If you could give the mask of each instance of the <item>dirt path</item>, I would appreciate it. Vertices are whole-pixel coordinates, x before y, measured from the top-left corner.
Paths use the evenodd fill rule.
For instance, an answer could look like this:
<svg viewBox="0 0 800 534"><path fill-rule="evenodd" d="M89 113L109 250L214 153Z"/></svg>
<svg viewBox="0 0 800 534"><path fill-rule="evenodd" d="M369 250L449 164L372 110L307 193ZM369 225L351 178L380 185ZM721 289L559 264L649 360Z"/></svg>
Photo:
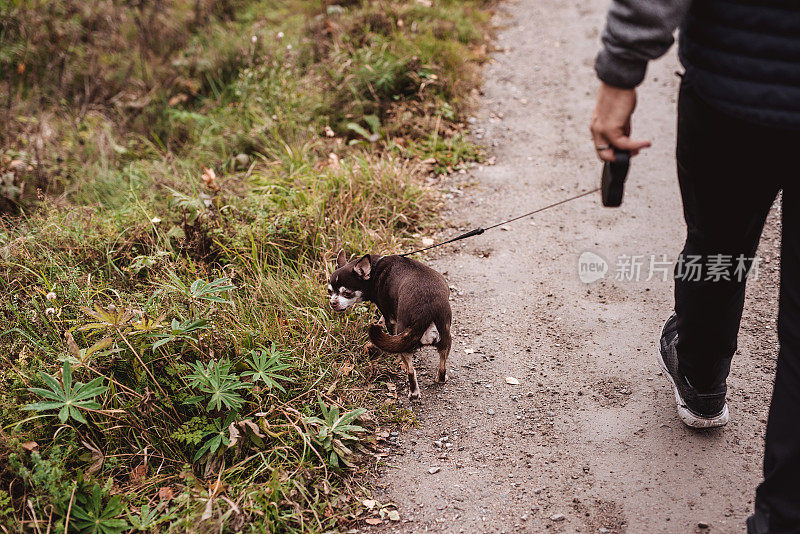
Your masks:
<svg viewBox="0 0 800 534"><path fill-rule="evenodd" d="M423 400L413 405L421 426L392 439L394 453L377 484L377 499L397 503L403 520L388 527L400 532L743 532L761 466L764 429L775 355L774 314L777 298L777 225L774 214L762 245L760 276L749 289L739 355L734 361L729 393L732 422L722 430L690 433L677 419L672 395L654 357L657 336L671 308L672 283L658 276L647 282L650 254L665 254L674 261L685 235L674 168L674 116L678 63L673 54L651 66L633 128L639 135L652 139L654 147L635 160L622 209L601 209L598 198L585 198L470 240L440 256L432 265L445 274L454 289L455 340L449 382L441 388L432 385L436 358L425 352L418 357ZM469 228L511 216L596 186L599 167L588 139L587 124L596 82L591 69L607 0L573 1L506 2L497 47L509 47L487 68L485 93L472 131L492 149L497 163L453 179L456 201L450 217L455 226ZM606 279L587 285L577 278L578 257L592 250L610 261ZM618 256L645 255L641 282L614 280ZM520 385L507 385L505 376L517 377Z"/></svg>

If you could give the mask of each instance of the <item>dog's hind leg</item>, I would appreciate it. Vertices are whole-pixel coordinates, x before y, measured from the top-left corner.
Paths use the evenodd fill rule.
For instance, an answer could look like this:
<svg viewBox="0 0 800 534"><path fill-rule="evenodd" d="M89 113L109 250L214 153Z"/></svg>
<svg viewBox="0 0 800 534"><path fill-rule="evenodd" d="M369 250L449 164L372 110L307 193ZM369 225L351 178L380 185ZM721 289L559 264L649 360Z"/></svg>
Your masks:
<svg viewBox="0 0 800 534"><path fill-rule="evenodd" d="M409 400L415 400L420 398L420 392L417 380L416 372L413 363L413 353L410 352L404 353L402 355L408 378L409 390Z"/></svg>
<svg viewBox="0 0 800 534"><path fill-rule="evenodd" d="M437 382L444 383L447 379L446 363L451 347L451 341L449 335L441 340L436 346L440 359L437 372Z"/></svg>

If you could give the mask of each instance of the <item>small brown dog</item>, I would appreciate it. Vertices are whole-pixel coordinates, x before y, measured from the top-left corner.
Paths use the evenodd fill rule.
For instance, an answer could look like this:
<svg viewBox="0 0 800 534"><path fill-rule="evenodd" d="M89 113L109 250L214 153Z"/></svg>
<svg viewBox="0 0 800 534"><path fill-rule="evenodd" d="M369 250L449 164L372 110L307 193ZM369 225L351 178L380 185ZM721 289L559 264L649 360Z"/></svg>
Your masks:
<svg viewBox="0 0 800 534"><path fill-rule="evenodd" d="M396 255L380 256L368 254L355 261L347 262L345 253L342 249L337 256L337 268L330 277L328 288L331 307L337 311L343 311L359 301L373 301L383 315L378 323L370 326L369 335L372 343L383 352L402 354L408 376L410 400L419 399L420 393L413 362L413 353L423 345L434 345L440 357L436 381L443 382L447 379L446 364L451 345L450 327L452 314L449 302L449 288L443 276L420 262Z"/></svg>

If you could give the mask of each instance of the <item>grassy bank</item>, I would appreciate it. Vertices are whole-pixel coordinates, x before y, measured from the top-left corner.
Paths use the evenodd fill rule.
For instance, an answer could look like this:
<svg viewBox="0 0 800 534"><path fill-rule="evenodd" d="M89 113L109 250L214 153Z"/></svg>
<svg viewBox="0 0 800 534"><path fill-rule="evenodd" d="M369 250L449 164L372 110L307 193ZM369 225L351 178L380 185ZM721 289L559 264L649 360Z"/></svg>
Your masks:
<svg viewBox="0 0 800 534"><path fill-rule="evenodd" d="M0 358L0 529L4 532L231 532L344 531L368 518L390 520L391 507L366 508L358 477L375 466L377 446L386 428L410 421L393 398L394 363L388 358L369 359L361 351L372 312L366 305L345 316L334 316L327 307L325 285L330 257L342 247L353 253L400 250L431 225L436 201L423 179L456 169L479 154L462 136L465 107L484 57L490 6L483 0L364 2L217 0L134 2L17 0L0 4L0 217Z"/></svg>

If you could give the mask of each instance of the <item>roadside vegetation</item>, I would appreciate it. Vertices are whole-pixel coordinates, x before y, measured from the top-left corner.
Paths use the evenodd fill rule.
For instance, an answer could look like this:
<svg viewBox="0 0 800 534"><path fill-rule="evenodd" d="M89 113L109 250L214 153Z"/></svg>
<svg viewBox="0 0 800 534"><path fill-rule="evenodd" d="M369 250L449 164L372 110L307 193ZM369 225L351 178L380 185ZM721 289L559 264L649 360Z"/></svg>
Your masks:
<svg viewBox="0 0 800 534"><path fill-rule="evenodd" d="M479 64L485 59L490 10L489 0L314 1L310 0L142 0L134 3L91 0L13 0L0 2L0 359L0 532L343 532L366 521L395 520L398 512L370 499L361 477L375 466L385 430L413 421L396 403L396 364L388 357L369 358L362 350L372 311L364 305L347 315L334 316L327 304L325 281L335 252L398 251L413 244L431 224L437 201L430 177L454 171L480 154L461 134L470 93L477 85Z"/></svg>

